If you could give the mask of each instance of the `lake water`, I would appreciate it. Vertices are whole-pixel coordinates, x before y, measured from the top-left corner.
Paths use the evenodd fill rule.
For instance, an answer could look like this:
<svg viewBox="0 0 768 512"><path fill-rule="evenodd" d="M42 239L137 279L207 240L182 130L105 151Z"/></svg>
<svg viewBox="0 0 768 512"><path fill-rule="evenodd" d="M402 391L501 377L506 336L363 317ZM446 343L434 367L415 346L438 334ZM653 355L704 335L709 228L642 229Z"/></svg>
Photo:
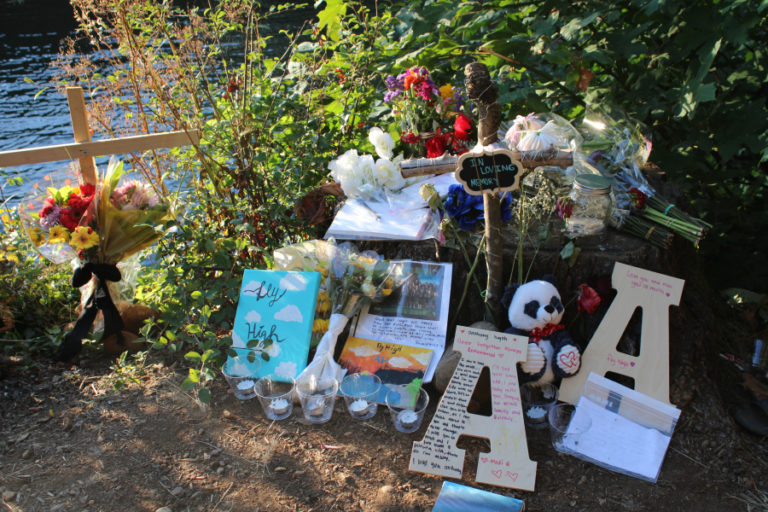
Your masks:
<svg viewBox="0 0 768 512"><path fill-rule="evenodd" d="M52 74L50 64L58 54L60 41L74 32L75 26L68 0L0 0L0 151L73 142L73 136L66 97L49 87ZM54 162L0 169L0 210L4 198L7 206L15 205L30 189L33 184L49 173L68 168L68 162ZM310 8L301 11L288 13L276 18L270 29L275 34L280 28L295 29L314 14ZM19 185L5 184L8 177L21 177L25 183Z"/></svg>

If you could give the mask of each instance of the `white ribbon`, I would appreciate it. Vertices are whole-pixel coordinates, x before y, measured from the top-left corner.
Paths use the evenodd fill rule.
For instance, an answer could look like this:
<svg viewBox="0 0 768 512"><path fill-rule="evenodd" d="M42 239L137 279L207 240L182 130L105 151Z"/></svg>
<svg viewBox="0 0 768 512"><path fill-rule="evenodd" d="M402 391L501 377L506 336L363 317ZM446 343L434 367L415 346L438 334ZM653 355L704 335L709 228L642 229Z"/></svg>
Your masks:
<svg viewBox="0 0 768 512"><path fill-rule="evenodd" d="M299 380L314 375L320 382L329 379L334 379L340 382L347 370L334 361L333 357L337 339L344 329L348 321L347 316L340 314L332 314L329 320L329 325L328 330L322 337L317 346L314 358L308 365L299 375L295 380Z"/></svg>

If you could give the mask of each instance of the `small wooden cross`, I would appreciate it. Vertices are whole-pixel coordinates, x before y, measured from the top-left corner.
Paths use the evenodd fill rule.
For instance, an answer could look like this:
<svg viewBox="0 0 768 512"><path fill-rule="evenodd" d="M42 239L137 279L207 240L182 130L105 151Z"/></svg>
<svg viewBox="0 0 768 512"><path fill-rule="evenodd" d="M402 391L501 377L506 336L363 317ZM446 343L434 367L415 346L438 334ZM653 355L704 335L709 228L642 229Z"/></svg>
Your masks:
<svg viewBox="0 0 768 512"><path fill-rule="evenodd" d="M79 87L70 87L66 89L75 143L5 151L0 152L0 167L7 167L63 160L79 159L83 182L96 185L98 179L94 157L115 154L122 154L164 148L169 148L199 143L201 133L196 130L184 130L95 141L91 141L89 125L85 105L83 90Z"/></svg>

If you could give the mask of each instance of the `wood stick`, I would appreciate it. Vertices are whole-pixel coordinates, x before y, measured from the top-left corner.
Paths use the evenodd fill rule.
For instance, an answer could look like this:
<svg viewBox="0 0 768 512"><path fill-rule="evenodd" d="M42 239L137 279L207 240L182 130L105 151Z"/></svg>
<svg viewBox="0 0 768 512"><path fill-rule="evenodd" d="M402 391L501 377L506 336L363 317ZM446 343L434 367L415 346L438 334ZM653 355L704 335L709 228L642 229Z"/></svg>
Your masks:
<svg viewBox="0 0 768 512"><path fill-rule="evenodd" d="M435 174L442 174L455 171L458 160L458 156L446 154L436 158L422 158L403 160L399 165L402 176L406 178ZM545 152L533 151L522 152L512 149L515 158L521 162L526 169L533 169L540 166L556 166L565 168L573 164L573 157L571 152L558 150Z"/></svg>
<svg viewBox="0 0 768 512"><path fill-rule="evenodd" d="M66 91L69 107L75 142L79 143L91 141L90 129L87 117L87 113L85 105L83 89L80 87L67 87ZM82 176L84 183L96 184L98 180L96 168L93 157L81 156L79 158Z"/></svg>
<svg viewBox="0 0 768 512"><path fill-rule="evenodd" d="M104 155L134 153L152 149L165 148L199 143L200 137L200 132L196 130L188 131L176 131L87 142L73 143L0 152L0 167L6 167L80 158L82 167L82 159L86 159ZM84 180L88 179L83 171Z"/></svg>

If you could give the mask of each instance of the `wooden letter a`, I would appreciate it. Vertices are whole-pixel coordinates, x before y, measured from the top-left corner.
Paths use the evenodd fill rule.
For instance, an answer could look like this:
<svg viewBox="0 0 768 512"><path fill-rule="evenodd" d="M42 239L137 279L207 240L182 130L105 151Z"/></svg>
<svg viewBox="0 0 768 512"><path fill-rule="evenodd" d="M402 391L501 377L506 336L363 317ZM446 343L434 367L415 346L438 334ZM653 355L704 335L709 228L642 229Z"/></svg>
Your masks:
<svg viewBox="0 0 768 512"><path fill-rule="evenodd" d="M457 326L453 348L462 353L462 357L442 398L422 441L414 442L409 470L461 479L464 463L465 451L455 446L461 434L490 439L490 453L480 453L476 478L478 482L499 486L533 491L537 464L529 459L521 406L516 369L517 362L523 360L527 351L527 338L503 333ZM491 382L492 417L467 413L467 407L483 367L490 368Z"/></svg>
<svg viewBox="0 0 768 512"><path fill-rule="evenodd" d="M612 276L612 286L617 290L617 294L588 345L582 357L582 367L578 375L563 380L560 389L559 399L576 404L591 371L605 377L606 372L613 372L633 378L635 383L634 389L665 403L669 403L669 305L678 305L681 297L684 281L661 274L637 268L616 262ZM640 350L638 357L616 351L620 338L637 307L643 308Z"/></svg>

